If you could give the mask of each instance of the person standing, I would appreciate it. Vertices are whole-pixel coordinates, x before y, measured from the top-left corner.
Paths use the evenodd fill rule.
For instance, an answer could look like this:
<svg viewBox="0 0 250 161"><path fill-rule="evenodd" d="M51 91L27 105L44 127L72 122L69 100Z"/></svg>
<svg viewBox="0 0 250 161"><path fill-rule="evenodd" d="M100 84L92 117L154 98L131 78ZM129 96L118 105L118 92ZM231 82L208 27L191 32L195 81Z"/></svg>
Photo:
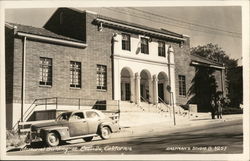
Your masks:
<svg viewBox="0 0 250 161"><path fill-rule="evenodd" d="M216 106L215 103L215 98L216 97L212 96L210 102L211 111L212 119L215 119Z"/></svg>

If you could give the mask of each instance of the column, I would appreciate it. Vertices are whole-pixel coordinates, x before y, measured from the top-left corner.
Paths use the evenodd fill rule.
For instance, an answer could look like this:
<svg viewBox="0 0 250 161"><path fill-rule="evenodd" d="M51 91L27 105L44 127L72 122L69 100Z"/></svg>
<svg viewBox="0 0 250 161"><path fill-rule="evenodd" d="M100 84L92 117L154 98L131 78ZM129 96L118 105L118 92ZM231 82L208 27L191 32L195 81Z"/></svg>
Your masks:
<svg viewBox="0 0 250 161"><path fill-rule="evenodd" d="M152 103L153 103L153 83L152 85L153 81L152 78L149 78L148 82L149 88L149 102Z"/></svg>
<svg viewBox="0 0 250 161"><path fill-rule="evenodd" d="M154 94L154 102L152 103L157 104L158 102L158 79L156 75L154 75L153 78Z"/></svg>
<svg viewBox="0 0 250 161"><path fill-rule="evenodd" d="M121 95L122 93L121 98L122 100L126 100L126 89L124 81L123 83L122 81L121 86L122 90L121 88Z"/></svg>
<svg viewBox="0 0 250 161"><path fill-rule="evenodd" d="M223 98L224 97L226 96L225 87L225 79L224 81L225 72L223 68L221 71L221 90L223 94Z"/></svg>
<svg viewBox="0 0 250 161"><path fill-rule="evenodd" d="M136 103L139 104L140 104L140 79L141 79L139 74L137 72L135 75L136 91L135 89L136 93Z"/></svg>
<svg viewBox="0 0 250 161"><path fill-rule="evenodd" d="M121 100L121 80L120 82L121 78L121 73L119 69L119 60L115 59L113 61L114 64L113 67L114 74L113 75L114 86L112 87L114 87L113 89L114 95L113 93L114 100Z"/></svg>
<svg viewBox="0 0 250 161"><path fill-rule="evenodd" d="M130 100L131 102L135 102L135 80L134 76L130 76Z"/></svg>

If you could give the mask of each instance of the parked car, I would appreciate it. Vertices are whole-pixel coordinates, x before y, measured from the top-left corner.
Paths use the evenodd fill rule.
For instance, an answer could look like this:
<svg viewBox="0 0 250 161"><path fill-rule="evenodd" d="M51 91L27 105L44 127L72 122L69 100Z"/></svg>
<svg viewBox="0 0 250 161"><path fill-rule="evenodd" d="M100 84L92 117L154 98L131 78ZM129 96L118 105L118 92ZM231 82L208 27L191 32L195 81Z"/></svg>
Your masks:
<svg viewBox="0 0 250 161"><path fill-rule="evenodd" d="M62 113L57 117L55 121L51 122L35 124L31 126L30 135L30 142L37 140L41 140L49 146L58 146L59 144L68 140L83 138L87 142L91 141L94 136L99 136L103 139L109 139L111 133L119 131L119 125L100 111L96 110L78 110L76 111L67 111Z"/></svg>

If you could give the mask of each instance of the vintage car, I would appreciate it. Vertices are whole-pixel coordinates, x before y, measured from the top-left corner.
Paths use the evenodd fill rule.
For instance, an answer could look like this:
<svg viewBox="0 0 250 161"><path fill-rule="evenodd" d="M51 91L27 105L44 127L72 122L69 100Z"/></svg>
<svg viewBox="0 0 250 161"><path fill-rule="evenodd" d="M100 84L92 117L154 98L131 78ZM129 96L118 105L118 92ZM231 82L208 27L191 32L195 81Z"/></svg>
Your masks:
<svg viewBox="0 0 250 161"><path fill-rule="evenodd" d="M37 140L41 140L48 146L56 146L65 141L70 140L82 138L87 142L91 141L94 136L99 136L103 139L109 139L111 133L119 131L119 125L100 111L96 110L78 110L76 111L67 111L62 113L57 117L55 121L52 122L42 123L31 125L30 135L30 142Z"/></svg>

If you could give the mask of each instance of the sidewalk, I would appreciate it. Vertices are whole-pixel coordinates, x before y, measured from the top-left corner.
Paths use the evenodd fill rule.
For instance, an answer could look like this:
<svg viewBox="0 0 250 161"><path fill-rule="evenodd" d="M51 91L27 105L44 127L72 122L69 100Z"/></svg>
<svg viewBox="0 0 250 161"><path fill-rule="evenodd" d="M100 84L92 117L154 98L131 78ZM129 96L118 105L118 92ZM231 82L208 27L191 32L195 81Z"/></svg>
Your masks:
<svg viewBox="0 0 250 161"><path fill-rule="evenodd" d="M176 124L175 126L172 120L171 122L167 121L165 122L163 121L151 123L150 124L148 120L148 123L143 125L139 125L135 124L134 126L126 127L122 127L121 125L121 131L118 133L114 133L114 137L122 137L137 136L154 132L159 132L166 131L171 132L171 131L187 127L194 127L198 126L203 125L215 124L220 122L231 121L236 120L243 119L243 115L241 114L236 114L232 115L225 115L224 114L223 119L211 119L211 117L195 118L186 119L188 118L183 119L177 118L176 119Z"/></svg>

